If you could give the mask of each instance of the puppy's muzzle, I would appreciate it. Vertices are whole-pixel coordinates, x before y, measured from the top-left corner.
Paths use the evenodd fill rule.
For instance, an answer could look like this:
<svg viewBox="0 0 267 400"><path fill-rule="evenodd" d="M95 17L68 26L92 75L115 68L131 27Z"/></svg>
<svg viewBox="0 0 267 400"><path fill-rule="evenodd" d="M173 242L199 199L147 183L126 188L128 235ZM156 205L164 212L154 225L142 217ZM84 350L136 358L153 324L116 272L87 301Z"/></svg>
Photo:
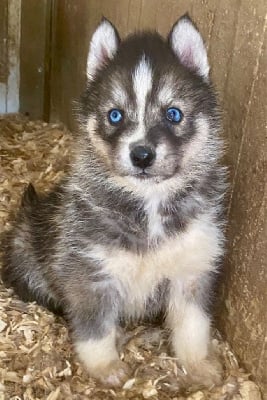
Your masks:
<svg viewBox="0 0 267 400"><path fill-rule="evenodd" d="M156 155L153 149L147 146L142 146L140 145L133 148L130 154L130 156L132 163L135 167L138 167L144 170L146 168L152 165L155 159Z"/></svg>

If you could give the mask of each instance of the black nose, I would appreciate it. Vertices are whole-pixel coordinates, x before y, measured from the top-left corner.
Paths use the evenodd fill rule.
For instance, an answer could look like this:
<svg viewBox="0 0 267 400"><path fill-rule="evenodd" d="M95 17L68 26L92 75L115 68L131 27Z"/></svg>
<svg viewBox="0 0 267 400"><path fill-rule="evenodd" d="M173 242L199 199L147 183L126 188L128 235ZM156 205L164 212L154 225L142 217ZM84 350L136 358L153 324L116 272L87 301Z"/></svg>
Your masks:
<svg viewBox="0 0 267 400"><path fill-rule="evenodd" d="M146 146L137 146L131 151L130 155L133 165L141 168L144 169L152 165L153 162L155 158L155 153L150 147Z"/></svg>

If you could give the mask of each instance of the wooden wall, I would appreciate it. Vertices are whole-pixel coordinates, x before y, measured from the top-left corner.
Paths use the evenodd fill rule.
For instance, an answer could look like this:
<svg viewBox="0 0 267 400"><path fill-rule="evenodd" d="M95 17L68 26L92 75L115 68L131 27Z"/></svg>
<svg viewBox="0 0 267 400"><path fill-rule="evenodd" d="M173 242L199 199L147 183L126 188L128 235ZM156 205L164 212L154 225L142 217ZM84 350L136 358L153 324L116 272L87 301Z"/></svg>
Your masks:
<svg viewBox="0 0 267 400"><path fill-rule="evenodd" d="M8 59L7 54L7 46L8 24L8 13L7 0L0 2L0 112L4 112L6 109L6 88L8 76L7 59Z"/></svg>
<svg viewBox="0 0 267 400"><path fill-rule="evenodd" d="M21 35L20 58L20 112L25 113L33 119L44 119L48 121L50 112L50 72L51 50L51 4L52 0L21 0Z"/></svg>
<svg viewBox="0 0 267 400"><path fill-rule="evenodd" d="M0 113L13 112L17 112L19 109L19 69L20 61L19 57L20 41L20 22L21 0L1 0L0 3Z"/></svg>
<svg viewBox="0 0 267 400"><path fill-rule="evenodd" d="M228 253L226 259L222 287L223 296L219 321L222 330L246 368L263 384L266 380L264 361L266 356L265 341L267 321L266 274L267 247L266 192L266 178L267 174L266 159L267 152L266 137L266 69L267 65L266 48L266 0L238 0L203 0L199 1L181 0L54 0L53 5L52 59L51 80L51 119L64 121L71 127L75 126L72 113L73 101L78 98L85 82L85 68L90 36L103 15L110 19L117 27L122 36L138 28L156 28L165 36L173 24L184 12L189 12L203 34L207 43L212 69L212 76L220 97L224 113L224 132L228 145L226 161L230 167L230 182L228 214L229 219L228 238Z"/></svg>

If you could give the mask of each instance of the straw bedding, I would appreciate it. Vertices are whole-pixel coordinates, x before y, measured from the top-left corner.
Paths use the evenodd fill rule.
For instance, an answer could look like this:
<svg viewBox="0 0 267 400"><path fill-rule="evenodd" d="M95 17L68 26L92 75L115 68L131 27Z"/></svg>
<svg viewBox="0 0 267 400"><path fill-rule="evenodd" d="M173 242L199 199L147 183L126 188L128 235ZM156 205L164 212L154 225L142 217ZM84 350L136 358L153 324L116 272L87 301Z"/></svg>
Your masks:
<svg viewBox="0 0 267 400"><path fill-rule="evenodd" d="M261 396L257 385L250 379L250 375L240 368L236 359L228 344L221 339L219 332L214 331L214 344L224 364L224 381L222 386L205 390L193 388L185 388L183 384L183 371L179 369L174 359L169 356L167 334L160 327L148 326L128 327L125 332L121 356L131 367L133 371L132 376L121 389L105 389L87 375L74 354L66 325L63 320L35 304L26 304L21 301L0 283L0 400L42 400L124 399L179 400L183 399L200 400L210 399L223 400L259 400ZM25 116L13 115L0 118L0 231L8 229L14 212L15 212L23 189L28 182L32 181L38 190L46 191L63 176L68 161L73 138L62 124L48 124L41 121L29 121Z"/></svg>

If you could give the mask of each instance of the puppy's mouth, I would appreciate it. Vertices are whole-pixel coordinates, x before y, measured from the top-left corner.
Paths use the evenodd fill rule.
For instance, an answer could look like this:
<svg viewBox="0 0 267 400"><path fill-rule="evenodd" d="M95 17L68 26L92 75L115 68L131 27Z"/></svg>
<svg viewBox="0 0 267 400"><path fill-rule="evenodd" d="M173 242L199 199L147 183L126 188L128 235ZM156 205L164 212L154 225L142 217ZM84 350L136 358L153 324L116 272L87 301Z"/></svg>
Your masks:
<svg viewBox="0 0 267 400"><path fill-rule="evenodd" d="M168 175L155 174L148 172L145 170L142 171L132 175L131 176L141 181L150 181L156 183L158 183L164 180L168 179L172 177L172 174Z"/></svg>
<svg viewBox="0 0 267 400"><path fill-rule="evenodd" d="M157 183L171 178L178 172L179 168L177 165L175 169L174 167L170 169L164 168L129 168L121 169L119 165L118 167L116 164L115 168L116 174L117 174L122 177L130 179L132 178L138 181L144 181Z"/></svg>
<svg viewBox="0 0 267 400"><path fill-rule="evenodd" d="M154 177L156 177L146 171L144 168L142 171L134 175L135 177L140 179L143 180L148 179Z"/></svg>

